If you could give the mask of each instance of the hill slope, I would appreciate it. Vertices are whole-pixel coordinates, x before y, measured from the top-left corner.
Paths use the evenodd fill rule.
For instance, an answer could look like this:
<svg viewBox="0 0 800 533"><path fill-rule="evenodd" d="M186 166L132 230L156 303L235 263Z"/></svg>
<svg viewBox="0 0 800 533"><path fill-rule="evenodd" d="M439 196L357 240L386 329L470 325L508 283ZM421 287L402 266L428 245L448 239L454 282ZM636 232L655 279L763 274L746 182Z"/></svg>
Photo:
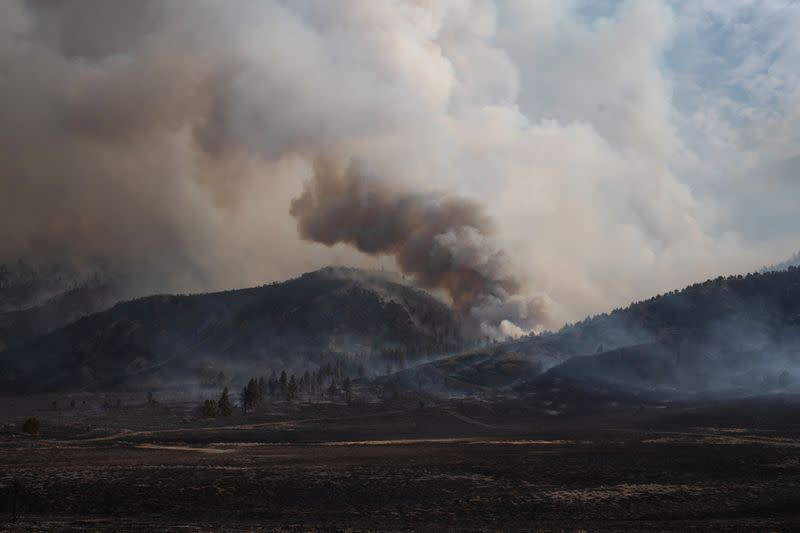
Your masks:
<svg viewBox="0 0 800 533"><path fill-rule="evenodd" d="M613 387L631 390L689 391L710 390L744 393L761 392L800 385L800 268L791 267L784 271L718 278L665 294L567 326L557 333L525 338L434 362L397 376L392 382L395 387L409 383L428 383L473 392L499 388L524 392L552 386L554 380L573 381L576 388Z"/></svg>
<svg viewBox="0 0 800 533"><path fill-rule="evenodd" d="M53 300L66 296L73 291L108 289L119 284L117 278L102 269L84 265L80 266L68 262L29 262L21 258L15 261L0 264L0 313L16 312L47 305Z"/></svg>
<svg viewBox="0 0 800 533"><path fill-rule="evenodd" d="M20 310L0 312L0 351L18 346L36 337L75 321L84 316L110 308L115 303L123 299L123 293L118 287L107 285L80 287L70 289L53 297L40 305Z"/></svg>
<svg viewBox="0 0 800 533"><path fill-rule="evenodd" d="M155 377L162 383L210 368L235 372L239 369L263 371L270 365L300 368L305 364L313 364L326 355L338 354L356 364L384 364L380 357L401 352L410 357L456 348L461 343L457 319L449 307L422 291L412 288L393 275L342 268L327 268L286 282L228 292L183 296L154 296L121 303L0 354L0 375L10 390L54 390L76 388L100 389L116 386L136 386Z"/></svg>

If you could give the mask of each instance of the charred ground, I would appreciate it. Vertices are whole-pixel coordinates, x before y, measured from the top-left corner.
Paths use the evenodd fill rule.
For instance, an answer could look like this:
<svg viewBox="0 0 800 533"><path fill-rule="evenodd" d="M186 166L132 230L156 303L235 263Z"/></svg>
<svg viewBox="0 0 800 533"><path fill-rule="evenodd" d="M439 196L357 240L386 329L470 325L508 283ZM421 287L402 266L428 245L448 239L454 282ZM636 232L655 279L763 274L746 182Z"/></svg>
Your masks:
<svg viewBox="0 0 800 533"><path fill-rule="evenodd" d="M0 441L0 508L9 518L16 501L18 518L9 530L228 531L413 531L427 529L469 531L514 531L637 530L682 531L791 529L800 526L800 449L798 445L798 397L753 398L733 404L714 402L690 405L621 407L599 413L552 416L517 401L444 401L418 396L347 405L340 401L303 405L278 402L256 412L212 421L195 418L191 404L163 399L156 411L140 397L128 395L119 410L100 410L95 396L79 411L50 409L51 396L15 398L16 408L40 415L43 429L38 437L5 434Z"/></svg>

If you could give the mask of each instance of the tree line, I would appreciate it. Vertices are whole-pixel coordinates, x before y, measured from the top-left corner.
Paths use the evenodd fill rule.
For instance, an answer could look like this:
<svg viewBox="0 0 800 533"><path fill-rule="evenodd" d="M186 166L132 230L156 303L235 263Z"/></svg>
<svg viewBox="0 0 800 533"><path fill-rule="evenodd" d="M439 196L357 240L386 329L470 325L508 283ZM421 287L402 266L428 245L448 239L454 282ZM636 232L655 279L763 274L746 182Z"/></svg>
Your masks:
<svg viewBox="0 0 800 533"><path fill-rule="evenodd" d="M312 373L307 370L298 377L283 370L278 374L273 370L270 375L250 378L239 393L238 404L244 414L265 405L268 400L274 401L285 400L290 402L302 396L308 399L329 397L332 401L341 396L349 405L352 400L353 383L351 378L343 373L340 367L329 364ZM230 389L225 386L218 400L206 399L201 406L201 413L204 417L231 416L235 408Z"/></svg>

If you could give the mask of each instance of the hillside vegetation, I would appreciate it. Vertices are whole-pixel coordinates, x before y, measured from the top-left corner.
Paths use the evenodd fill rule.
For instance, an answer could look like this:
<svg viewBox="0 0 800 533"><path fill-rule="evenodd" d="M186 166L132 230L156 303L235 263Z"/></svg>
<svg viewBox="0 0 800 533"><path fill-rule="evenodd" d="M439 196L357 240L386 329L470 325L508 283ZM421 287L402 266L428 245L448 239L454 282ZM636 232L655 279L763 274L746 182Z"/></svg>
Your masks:
<svg viewBox="0 0 800 533"><path fill-rule="evenodd" d="M380 368L438 353L457 350L462 342L456 316L444 303L388 274L341 268L328 268L282 283L211 294L153 296L121 303L106 311L87 316L67 326L0 353L1 374L9 388L26 390L83 388L94 389L150 383L162 384L194 375L202 376L216 371L251 373L263 370L268 364L302 371L305 364L320 364L323 358L347 358L352 363Z"/></svg>
<svg viewBox="0 0 800 533"><path fill-rule="evenodd" d="M576 381L587 387L605 384L626 389L657 389L677 391L723 390L743 393L790 389L800 384L800 268L790 266L787 270L717 278L652 298L566 326L556 333L524 338L437 361L391 378L391 384L399 387L423 384L455 390L475 392L502 390L531 391L540 386L551 386L553 379Z"/></svg>

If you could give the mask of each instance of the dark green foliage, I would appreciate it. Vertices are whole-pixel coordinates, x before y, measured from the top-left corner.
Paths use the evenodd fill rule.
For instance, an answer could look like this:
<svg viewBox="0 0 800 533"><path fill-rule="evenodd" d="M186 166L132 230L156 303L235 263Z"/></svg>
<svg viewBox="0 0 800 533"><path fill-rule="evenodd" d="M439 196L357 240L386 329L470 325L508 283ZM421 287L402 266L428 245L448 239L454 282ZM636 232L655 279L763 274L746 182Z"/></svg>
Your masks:
<svg viewBox="0 0 800 533"><path fill-rule="evenodd" d="M208 418L215 418L218 414L218 405L216 401L210 399L206 399L201 406L201 416Z"/></svg>
<svg viewBox="0 0 800 533"><path fill-rule="evenodd" d="M241 395L241 404L243 412L246 412L256 407L261 401L260 389L258 382L255 378L251 378L247 384L243 389Z"/></svg>
<svg viewBox="0 0 800 533"><path fill-rule="evenodd" d="M40 429L40 421L35 417L31 417L26 419L22 427L22 431L28 434L34 435L39 433Z"/></svg>
<svg viewBox="0 0 800 533"><path fill-rule="evenodd" d="M288 383L288 380L287 375L285 371L282 371L280 377L278 381L282 395L286 395L288 391L287 387Z"/></svg>
<svg viewBox="0 0 800 533"><path fill-rule="evenodd" d="M296 380L294 375L291 375L287 385L287 397L290 401L293 400L298 390L298 384Z"/></svg>
<svg viewBox="0 0 800 533"><path fill-rule="evenodd" d="M310 401L316 393L323 394L328 393L332 398L340 392L335 380L336 376L344 376L342 390L349 404L352 396L352 379L345 374L340 366L328 364L317 372L304 371L299 380L294 374L289 375L285 370L281 372L281 378L276 380L274 371L268 381L264 377L256 378L251 378L243 388L240 394L240 403L244 414L264 403L267 393L273 394L280 388L282 397L292 401L302 394ZM322 390L317 384L324 376L333 377L331 385L327 390ZM285 380L285 385L281 385Z"/></svg>
<svg viewBox="0 0 800 533"><path fill-rule="evenodd" d="M228 387L225 387L218 401L218 412L220 416L231 416L233 413L233 405L231 400L230 400Z"/></svg>

